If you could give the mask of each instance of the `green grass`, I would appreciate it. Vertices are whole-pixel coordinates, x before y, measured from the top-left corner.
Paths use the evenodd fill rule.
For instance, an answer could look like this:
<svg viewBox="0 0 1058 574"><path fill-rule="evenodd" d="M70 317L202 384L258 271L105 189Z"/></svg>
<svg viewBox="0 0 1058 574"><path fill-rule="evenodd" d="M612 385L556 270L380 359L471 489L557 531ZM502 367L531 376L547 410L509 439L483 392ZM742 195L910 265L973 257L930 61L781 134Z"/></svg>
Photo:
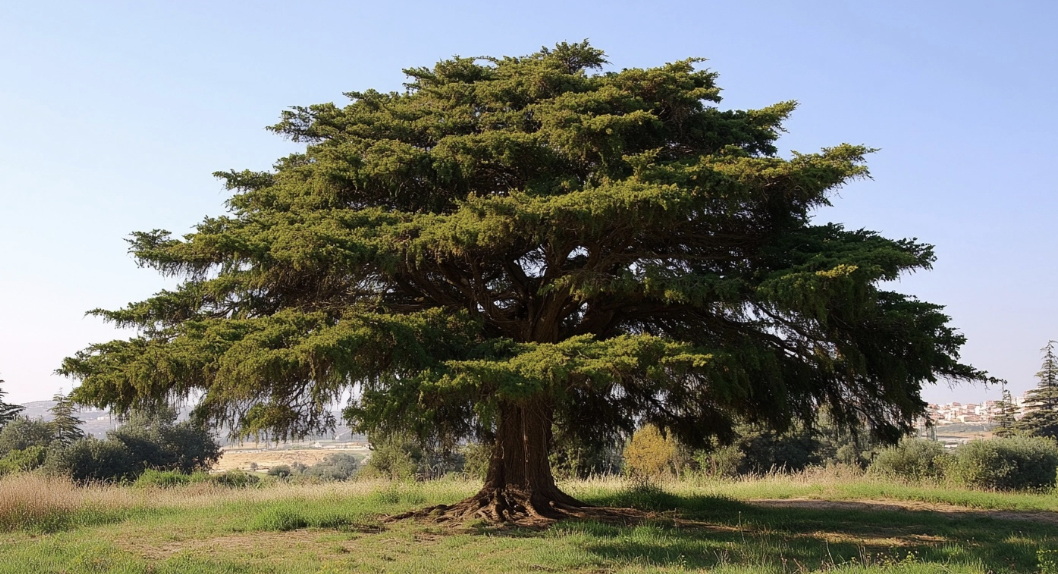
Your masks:
<svg viewBox="0 0 1058 574"><path fill-rule="evenodd" d="M655 573L708 571L726 573L871 572L1016 572L1054 574L1058 545L1055 494L1012 494L968 491L941 486L914 486L864 479L796 476L720 482L675 482L660 488L637 489L621 482L597 480L564 484L565 489L595 505L634 507L650 513L628 525L590 521L564 521L545 528L515 528L468 522L457 527L411 521L384 522L384 516L431 504L453 502L473 492L477 485L460 481L407 484L376 482L231 490L192 485L164 489L120 488L81 491L84 505L64 494L65 512L76 514L96 507L97 519L69 520L50 529L35 524L11 525L0 536L0 572L147 573L506 572ZM965 507L967 512L856 507L857 500L903 500ZM792 499L820 500L820 505L782 507L757 503L755 499ZM1033 520L1011 520L1011 513L1031 511ZM846 501L843 505L828 508L823 501Z"/></svg>

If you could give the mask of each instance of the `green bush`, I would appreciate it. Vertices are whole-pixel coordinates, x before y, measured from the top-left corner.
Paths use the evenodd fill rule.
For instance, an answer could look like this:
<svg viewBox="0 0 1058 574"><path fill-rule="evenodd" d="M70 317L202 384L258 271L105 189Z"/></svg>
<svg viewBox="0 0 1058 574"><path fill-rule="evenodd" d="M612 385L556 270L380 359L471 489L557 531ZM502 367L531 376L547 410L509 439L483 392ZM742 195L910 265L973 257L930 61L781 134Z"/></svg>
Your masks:
<svg viewBox="0 0 1058 574"><path fill-rule="evenodd" d="M712 449L695 451L693 458L698 470L701 475L718 478L728 478L738 476L740 467L746 454L736 445L720 446L716 444Z"/></svg>
<svg viewBox="0 0 1058 574"><path fill-rule="evenodd" d="M132 457L141 468L179 471L186 474L210 468L220 456L220 447L208 429L188 421L177 423L177 411L171 407L165 407L151 413L134 412L124 426L108 433L108 439L122 442L128 449Z"/></svg>
<svg viewBox="0 0 1058 574"><path fill-rule="evenodd" d="M82 438L64 447L57 443L48 449L44 467L47 472L67 476L76 481L86 482L97 481L119 481L134 477L143 469L136 465L127 447L119 441Z"/></svg>
<svg viewBox="0 0 1058 574"><path fill-rule="evenodd" d="M900 441L900 443L880 450L869 468L870 473L888 477L916 481L927 479L937 479L942 477L951 455L946 452L942 444L935 441L920 439L909 438Z"/></svg>
<svg viewBox="0 0 1058 574"><path fill-rule="evenodd" d="M238 469L234 469L218 474L209 475L209 481L219 485L235 488L242 488L259 485L260 478L254 474L250 474Z"/></svg>
<svg viewBox="0 0 1058 574"><path fill-rule="evenodd" d="M1049 488L1055 485L1058 468L1058 446L1052 439L1041 437L1011 437L969 442L957 448L947 476L958 483L973 487L1003 490L1038 489Z"/></svg>
<svg viewBox="0 0 1058 574"><path fill-rule="evenodd" d="M464 446L461 451L463 458L463 474L469 478L480 480L485 480L492 454L493 444L483 443L469 443Z"/></svg>
<svg viewBox="0 0 1058 574"><path fill-rule="evenodd" d="M289 477L292 473L291 467L288 465L277 465L272 467L267 471L267 475L270 476L280 478L285 478Z"/></svg>
<svg viewBox="0 0 1058 574"><path fill-rule="evenodd" d="M631 477L637 480L646 481L657 479L676 472L678 446L673 436L664 436L656 426L648 424L636 431L623 451L624 465L625 472Z"/></svg>
<svg viewBox="0 0 1058 574"><path fill-rule="evenodd" d="M25 449L9 451L0 461L0 475L18 472L24 472L33 470L43 465L46 457L46 448L38 445L29 447Z"/></svg>
<svg viewBox="0 0 1058 574"><path fill-rule="evenodd" d="M740 461L739 474L763 474L776 471L798 472L809 466L823 463L821 443L810 428L798 426L785 432L779 432L754 425L741 425L736 431L741 435L736 442L744 455Z"/></svg>
<svg viewBox="0 0 1058 574"><path fill-rule="evenodd" d="M386 478L397 480L406 480L414 478L419 466L416 460L414 445L400 437L387 439L373 445L373 450L366 464L364 476Z"/></svg>
<svg viewBox="0 0 1058 574"><path fill-rule="evenodd" d="M357 472L359 468L359 461L354 455L346 453L336 453L327 456L321 461L314 465L307 467L303 472L304 476L317 478L322 481L343 481L352 478Z"/></svg>
<svg viewBox="0 0 1058 574"><path fill-rule="evenodd" d="M24 417L18 417L5 425L0 432L0 456L5 456L12 451L23 450L38 446L47 448L55 437L54 427L41 419L31 419Z"/></svg>

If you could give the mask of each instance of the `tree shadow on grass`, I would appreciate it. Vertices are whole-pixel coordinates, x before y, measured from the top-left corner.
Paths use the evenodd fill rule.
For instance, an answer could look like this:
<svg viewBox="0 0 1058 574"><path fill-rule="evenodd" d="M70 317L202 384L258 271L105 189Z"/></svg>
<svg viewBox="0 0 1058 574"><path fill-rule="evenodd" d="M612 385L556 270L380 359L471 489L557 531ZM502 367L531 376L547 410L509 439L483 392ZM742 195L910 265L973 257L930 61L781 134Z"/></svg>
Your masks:
<svg viewBox="0 0 1058 574"><path fill-rule="evenodd" d="M913 563L958 566L996 572L1039 572L1037 550L1058 548L1058 529L1051 523L998 518L979 513L961 513L898 509L851 503L821 507L757 505L714 496L682 496L651 489L637 489L591 499L592 504L610 507L631 507L643 511L640 520L628 523L568 520L553 524L548 535L581 535L585 549L606 561L664 566L677 565L695 569L711 569L727 565L770 566L786 571L804 571L849 566L890 566Z"/></svg>

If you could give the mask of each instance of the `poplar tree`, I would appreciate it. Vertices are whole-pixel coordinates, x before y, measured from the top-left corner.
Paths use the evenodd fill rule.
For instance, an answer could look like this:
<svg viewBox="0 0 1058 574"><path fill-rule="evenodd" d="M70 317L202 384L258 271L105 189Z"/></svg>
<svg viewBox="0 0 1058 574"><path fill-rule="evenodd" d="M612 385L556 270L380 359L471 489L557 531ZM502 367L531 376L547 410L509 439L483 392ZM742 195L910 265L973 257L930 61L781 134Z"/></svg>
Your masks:
<svg viewBox="0 0 1058 574"><path fill-rule="evenodd" d="M80 380L75 400L124 412L150 400L197 398L196 415L248 435L299 436L330 427L329 405L349 400L344 416L358 429L375 435L410 431L425 441L477 437L494 444L485 483L480 493L443 512L502 520L576 513L583 504L557 489L547 460L554 427L586 441L629 435L639 424L651 424L692 447L730 438L736 419L782 429L826 407L838 423L866 422L878 437L896 440L926 411L920 388L939 379L976 380L985 375L957 360L963 337L950 327L941 307L885 289L902 274L931 267L932 246L811 220L844 183L868 176L865 146L844 144L780 158L775 145L794 101L752 110L721 109L717 75L692 58L652 68L602 72L605 54L585 42L558 45L524 57L448 58L431 67L409 68L403 92L350 91L348 105L320 104L286 110L272 131L306 146L264 171L218 172L231 192L226 215L207 218L182 239L162 230L133 233L130 250L139 264L185 280L182 286L120 309L92 313L140 333L133 338L96 344L65 360L60 372Z"/></svg>
<svg viewBox="0 0 1058 574"><path fill-rule="evenodd" d="M1036 375L1038 382L1037 387L1028 391L1025 402L1025 414L1019 422L1016 428L1021 431L1034 436L1044 436L1058 439L1058 358L1054 349L1056 342L1052 340L1041 350L1043 357L1041 369Z"/></svg>

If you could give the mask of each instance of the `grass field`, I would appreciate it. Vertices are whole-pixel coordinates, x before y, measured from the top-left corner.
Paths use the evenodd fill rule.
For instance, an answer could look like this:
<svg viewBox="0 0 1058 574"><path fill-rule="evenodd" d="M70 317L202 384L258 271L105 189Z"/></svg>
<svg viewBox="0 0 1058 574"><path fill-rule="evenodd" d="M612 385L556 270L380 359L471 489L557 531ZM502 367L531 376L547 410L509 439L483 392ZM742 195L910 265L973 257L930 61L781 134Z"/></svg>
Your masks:
<svg viewBox="0 0 1058 574"><path fill-rule="evenodd" d="M633 507L642 510L641 517L621 523L563 521L538 529L471 523L451 525L412 520L386 521L386 516L430 504L453 502L473 492L478 485L460 480L414 483L360 482L230 489L203 483L168 489L120 487L77 488L67 482L23 475L0 479L0 572L129 573L522 572L636 573L714 571L724 573L775 572L1035 572L1058 574L1058 496L1047 494L1011 494L969 491L943 486L916 486L822 473L734 481L680 481L645 490L615 479L565 483L562 488L595 505Z"/></svg>

